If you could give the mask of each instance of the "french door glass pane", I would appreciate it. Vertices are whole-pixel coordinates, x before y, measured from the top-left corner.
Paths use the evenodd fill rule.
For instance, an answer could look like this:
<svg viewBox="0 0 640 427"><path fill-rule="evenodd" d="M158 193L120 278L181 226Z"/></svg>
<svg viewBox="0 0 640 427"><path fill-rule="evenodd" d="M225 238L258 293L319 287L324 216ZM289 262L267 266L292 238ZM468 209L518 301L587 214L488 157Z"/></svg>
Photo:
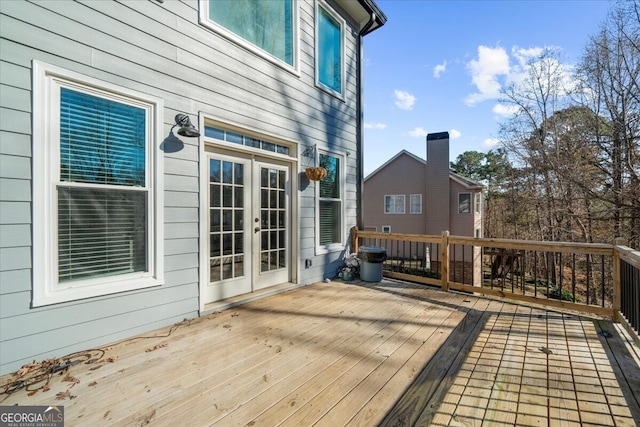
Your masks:
<svg viewBox="0 0 640 427"><path fill-rule="evenodd" d="M260 176L261 191L260 212L261 225L260 248L261 272L266 272L284 268L283 261L279 254L286 249L286 233L284 227L285 224L284 219L286 212L285 200L286 176L285 172L261 167ZM282 221L278 220L282 217Z"/></svg>
<svg viewBox="0 0 640 427"><path fill-rule="evenodd" d="M210 261L210 282L237 277L244 275L244 249L243 245L244 233L244 164L210 159L209 205Z"/></svg>

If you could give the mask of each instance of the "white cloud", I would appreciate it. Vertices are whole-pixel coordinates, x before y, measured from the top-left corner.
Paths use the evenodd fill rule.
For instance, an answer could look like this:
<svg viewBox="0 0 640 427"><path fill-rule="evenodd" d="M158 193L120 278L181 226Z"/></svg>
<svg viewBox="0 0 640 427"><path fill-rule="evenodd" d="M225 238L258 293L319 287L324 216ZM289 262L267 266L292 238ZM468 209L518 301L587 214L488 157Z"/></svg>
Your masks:
<svg viewBox="0 0 640 427"><path fill-rule="evenodd" d="M509 53L502 47L491 47L479 45L477 58L473 59L467 63L467 69L472 78L472 83L476 88L476 92L469 94L464 101L466 105L471 106L486 100L497 99L501 96L501 90L503 86L518 85L528 77L532 67L555 68L561 75L556 90L560 93L567 93L575 84L571 76L572 66L557 61L554 56L546 57L544 65L537 59L545 55L545 51L560 52L560 48L556 46L522 48L518 46L513 46ZM512 115L514 111L503 105L496 105L493 110L497 114L504 116Z"/></svg>
<svg viewBox="0 0 640 427"><path fill-rule="evenodd" d="M455 129L451 129L449 132L449 135L450 139L457 139L461 137L461 132Z"/></svg>
<svg viewBox="0 0 640 427"><path fill-rule="evenodd" d="M364 123L364 128L367 129L385 129L387 125L384 123L376 122L378 123Z"/></svg>
<svg viewBox="0 0 640 427"><path fill-rule="evenodd" d="M478 58L472 60L466 65L471 74L473 84L476 86L477 92L467 96L465 103L470 106L485 100L498 98L500 94L501 85L498 79L502 76L506 76L510 73L509 56L503 47L492 48L481 44L478 48Z"/></svg>
<svg viewBox="0 0 640 427"><path fill-rule="evenodd" d="M487 149L491 149L495 147L499 144L500 141L496 138L488 138L483 141L482 146Z"/></svg>
<svg viewBox="0 0 640 427"><path fill-rule="evenodd" d="M403 110L412 110L414 105L416 101L416 97L408 92L400 90L394 90L395 101L395 105L399 108Z"/></svg>
<svg viewBox="0 0 640 427"><path fill-rule="evenodd" d="M512 46L512 53L513 57L517 60L520 67L525 68L527 63L533 58L539 57L543 52L544 48L540 47L536 47L525 49L526 48L521 48L517 46Z"/></svg>
<svg viewBox="0 0 640 427"><path fill-rule="evenodd" d="M493 107L492 111L496 114L500 116L507 117L509 117L517 113L519 109L519 107L514 105L507 105L499 103Z"/></svg>
<svg viewBox="0 0 640 427"><path fill-rule="evenodd" d="M424 129L421 127L417 127L412 130L408 132L409 136L416 138L425 137L428 135L428 132Z"/></svg>
<svg viewBox="0 0 640 427"><path fill-rule="evenodd" d="M435 66L433 71L433 75L435 78L439 78L441 74L445 72L446 71L447 61L445 61L441 64L439 64Z"/></svg>

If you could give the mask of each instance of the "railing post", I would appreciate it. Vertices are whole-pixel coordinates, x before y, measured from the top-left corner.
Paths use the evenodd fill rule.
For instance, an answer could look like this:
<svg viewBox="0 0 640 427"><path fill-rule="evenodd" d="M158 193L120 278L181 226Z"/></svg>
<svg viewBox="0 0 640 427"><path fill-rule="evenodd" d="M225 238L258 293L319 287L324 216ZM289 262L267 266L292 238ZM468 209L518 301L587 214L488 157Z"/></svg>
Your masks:
<svg viewBox="0 0 640 427"><path fill-rule="evenodd" d="M352 238L351 246L352 250L351 253L358 253L358 227L354 225L351 229L351 240Z"/></svg>
<svg viewBox="0 0 640 427"><path fill-rule="evenodd" d="M441 254L441 268L440 270L442 291L448 291L449 277L449 260L450 256L449 241L449 231L442 231Z"/></svg>
<svg viewBox="0 0 640 427"><path fill-rule="evenodd" d="M621 237L614 238L613 263L613 322L620 322L621 302L621 267L620 263L621 261L619 251L617 247L620 246L626 245L626 240Z"/></svg>

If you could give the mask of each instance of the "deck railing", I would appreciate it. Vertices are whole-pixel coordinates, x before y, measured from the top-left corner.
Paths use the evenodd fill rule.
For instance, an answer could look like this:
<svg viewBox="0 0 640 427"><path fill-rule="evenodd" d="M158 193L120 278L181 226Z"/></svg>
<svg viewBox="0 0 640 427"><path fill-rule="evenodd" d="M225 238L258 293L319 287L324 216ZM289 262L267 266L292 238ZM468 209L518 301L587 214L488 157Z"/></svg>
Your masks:
<svg viewBox="0 0 640 427"><path fill-rule="evenodd" d="M360 246L381 246L387 250L387 258L383 265L383 275L388 277L439 286L444 290L454 290L477 293L608 316L623 323L637 335L640 328L640 253L620 244L595 244L564 242L549 242L453 236L445 231L439 236L358 231L355 227L352 231L352 250L357 253Z"/></svg>

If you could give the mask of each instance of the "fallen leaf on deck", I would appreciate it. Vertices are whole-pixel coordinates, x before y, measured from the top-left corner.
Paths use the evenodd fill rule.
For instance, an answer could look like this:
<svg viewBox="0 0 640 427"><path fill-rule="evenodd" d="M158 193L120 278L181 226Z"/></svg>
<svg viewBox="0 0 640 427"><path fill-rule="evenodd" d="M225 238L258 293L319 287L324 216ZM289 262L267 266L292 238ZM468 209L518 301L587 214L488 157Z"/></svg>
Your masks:
<svg viewBox="0 0 640 427"><path fill-rule="evenodd" d="M151 348L146 349L145 352L151 352L161 348L167 347L168 345L168 343L164 342L166 343L162 343L158 344Z"/></svg>
<svg viewBox="0 0 640 427"><path fill-rule="evenodd" d="M97 382L95 381L93 381L89 383L88 386L93 386L97 385Z"/></svg>
<svg viewBox="0 0 640 427"><path fill-rule="evenodd" d="M72 387L76 384L80 383L80 381L79 379L68 374L64 377L62 381L69 382L73 383Z"/></svg>
<svg viewBox="0 0 640 427"><path fill-rule="evenodd" d="M64 391L66 392L60 392L56 394L56 400L73 399L71 398L76 397L70 394L69 390Z"/></svg>

